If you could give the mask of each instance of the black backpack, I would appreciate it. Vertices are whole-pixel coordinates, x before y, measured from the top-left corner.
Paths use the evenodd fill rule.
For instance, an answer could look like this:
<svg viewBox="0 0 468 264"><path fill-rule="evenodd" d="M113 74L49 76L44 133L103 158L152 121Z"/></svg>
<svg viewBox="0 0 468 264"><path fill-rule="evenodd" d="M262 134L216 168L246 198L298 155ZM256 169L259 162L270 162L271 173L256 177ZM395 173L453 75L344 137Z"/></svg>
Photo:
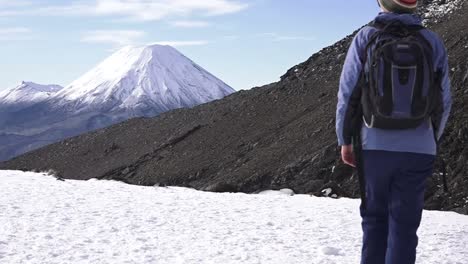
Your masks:
<svg viewBox="0 0 468 264"><path fill-rule="evenodd" d="M399 21L393 21L385 24L375 21L370 25L377 29L370 39L366 47L366 54L364 62L363 79L361 102L363 119L367 127L386 129L409 129L418 127L424 122L430 122L440 108L441 102L438 76L434 71L433 53L431 45L420 32L425 27L418 25L406 25Z"/></svg>

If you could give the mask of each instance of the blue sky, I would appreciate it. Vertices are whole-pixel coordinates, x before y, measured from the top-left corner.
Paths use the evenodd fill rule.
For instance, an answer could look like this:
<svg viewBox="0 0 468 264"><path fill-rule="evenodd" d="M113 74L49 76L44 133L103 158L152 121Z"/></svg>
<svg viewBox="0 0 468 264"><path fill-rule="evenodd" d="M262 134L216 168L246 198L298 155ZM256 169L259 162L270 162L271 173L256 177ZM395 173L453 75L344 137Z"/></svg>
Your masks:
<svg viewBox="0 0 468 264"><path fill-rule="evenodd" d="M286 70L303 61L322 48L335 42L369 21L377 14L378 8L375 0L196 0L78 0L74 1L56 0L0 0L0 90L17 85L22 80L40 83L66 85L86 72L121 46L160 43L173 45L184 54L237 90L244 89L277 81Z"/></svg>

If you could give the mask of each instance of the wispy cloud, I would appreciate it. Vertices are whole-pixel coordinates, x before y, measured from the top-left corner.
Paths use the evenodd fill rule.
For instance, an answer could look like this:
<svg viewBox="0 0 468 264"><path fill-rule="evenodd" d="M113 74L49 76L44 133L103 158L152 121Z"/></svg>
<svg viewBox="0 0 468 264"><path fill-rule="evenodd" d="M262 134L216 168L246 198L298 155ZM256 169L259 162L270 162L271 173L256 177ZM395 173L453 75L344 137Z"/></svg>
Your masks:
<svg viewBox="0 0 468 264"><path fill-rule="evenodd" d="M31 37L32 30L28 28L22 27L10 27L8 28L0 28L0 40L4 41L13 40L23 40L30 39Z"/></svg>
<svg viewBox="0 0 468 264"><path fill-rule="evenodd" d="M123 46L130 45L140 42L141 40L146 34L144 31L128 30L96 30L87 32L82 36L81 41L87 43L93 43L110 44L115 47L119 47Z"/></svg>
<svg viewBox="0 0 468 264"><path fill-rule="evenodd" d="M22 27L16 27L12 28L0 28L0 34L19 34L30 33L31 31L30 29Z"/></svg>
<svg viewBox="0 0 468 264"><path fill-rule="evenodd" d="M270 39L274 42L288 41L301 40L312 40L316 39L313 37L297 36L283 35L276 33L268 32L270 33L263 33L258 35L261 37L265 37Z"/></svg>
<svg viewBox="0 0 468 264"><path fill-rule="evenodd" d="M228 36L223 36L222 39L227 40L235 40L240 39L240 36L238 35L226 35Z"/></svg>
<svg viewBox="0 0 468 264"><path fill-rule="evenodd" d="M33 4L31 1L27 1L17 0L13 1L11 0L0 0L0 9L11 8L16 7L20 7L29 6Z"/></svg>
<svg viewBox="0 0 468 264"><path fill-rule="evenodd" d="M173 21L171 24L176 27L189 28L199 28L211 26L209 25L211 24L205 21L201 21L185 20L180 20L178 21Z"/></svg>
<svg viewBox="0 0 468 264"><path fill-rule="evenodd" d="M196 41L160 41L151 43L150 45L156 44L161 45L167 45L175 47L188 46L196 46L205 45L209 43L208 41L200 40Z"/></svg>
<svg viewBox="0 0 468 264"><path fill-rule="evenodd" d="M145 43L144 39L147 35L145 31L131 30L96 30L94 31L88 31L82 35L81 42L88 43L110 44L114 47L110 50L114 51L117 47L118 48L129 45L152 45L156 44L161 45L168 45L176 47L185 46L196 46L205 45L209 43L208 41L204 40L177 41L160 41L149 43Z"/></svg>
<svg viewBox="0 0 468 264"><path fill-rule="evenodd" d="M33 8L33 3L30 1L14 0L16 1L6 0L0 0L0 17L16 16L17 15L21 14L26 10L28 10L28 8Z"/></svg>
<svg viewBox="0 0 468 264"><path fill-rule="evenodd" d="M27 8L18 9L11 6L6 6L0 10L0 16L17 16L21 15L42 16L109 16L140 21L154 21L176 16L182 16L186 17L195 14L198 16L211 16L220 15L238 12L248 7L248 4L230 0L86 0L84 1L76 1L66 5L61 5L43 6L33 5ZM0 5L4 0L0 0Z"/></svg>

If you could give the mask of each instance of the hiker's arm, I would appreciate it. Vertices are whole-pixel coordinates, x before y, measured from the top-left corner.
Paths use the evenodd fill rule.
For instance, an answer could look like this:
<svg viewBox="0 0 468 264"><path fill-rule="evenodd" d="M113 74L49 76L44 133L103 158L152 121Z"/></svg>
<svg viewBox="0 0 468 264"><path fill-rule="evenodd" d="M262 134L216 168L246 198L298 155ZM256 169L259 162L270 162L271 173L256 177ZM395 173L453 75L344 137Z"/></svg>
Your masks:
<svg viewBox="0 0 468 264"><path fill-rule="evenodd" d="M365 51L365 42L366 28L360 30L353 40L347 54L341 75L339 87L337 108L336 113L336 132L338 140L338 145L342 146L351 144L352 124L352 120L359 104L359 100L351 100L357 91L356 87L363 67L362 62Z"/></svg>
<svg viewBox="0 0 468 264"><path fill-rule="evenodd" d="M439 69L441 74L441 86L442 92L443 112L439 122L436 127L437 129L436 134L439 141L446 126L447 121L449 117L452 105L451 85L449 77L449 70L447 52L442 42L441 42L438 53L440 57Z"/></svg>

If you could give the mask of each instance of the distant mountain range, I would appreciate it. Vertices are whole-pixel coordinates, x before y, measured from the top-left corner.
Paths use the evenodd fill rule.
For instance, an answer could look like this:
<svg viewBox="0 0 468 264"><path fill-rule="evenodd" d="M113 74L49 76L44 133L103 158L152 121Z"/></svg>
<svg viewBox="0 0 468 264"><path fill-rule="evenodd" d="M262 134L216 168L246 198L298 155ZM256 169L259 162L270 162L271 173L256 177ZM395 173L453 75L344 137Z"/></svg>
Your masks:
<svg viewBox="0 0 468 264"><path fill-rule="evenodd" d="M17 111L23 108L26 108L32 105L46 100L59 91L64 87L57 85L42 85L31 82L24 82L24 80L21 84L11 89L8 89L0 92L0 110L7 112ZM2 119L0 119L0 122L5 121Z"/></svg>
<svg viewBox="0 0 468 264"><path fill-rule="evenodd" d="M24 82L12 89L0 92L0 153L0 160L4 160L65 138L108 126L135 117L150 117L173 109L191 107L222 98L236 91L170 46L152 45L150 46L126 47L116 52L93 69L64 88L57 85L41 85L30 82Z"/></svg>

